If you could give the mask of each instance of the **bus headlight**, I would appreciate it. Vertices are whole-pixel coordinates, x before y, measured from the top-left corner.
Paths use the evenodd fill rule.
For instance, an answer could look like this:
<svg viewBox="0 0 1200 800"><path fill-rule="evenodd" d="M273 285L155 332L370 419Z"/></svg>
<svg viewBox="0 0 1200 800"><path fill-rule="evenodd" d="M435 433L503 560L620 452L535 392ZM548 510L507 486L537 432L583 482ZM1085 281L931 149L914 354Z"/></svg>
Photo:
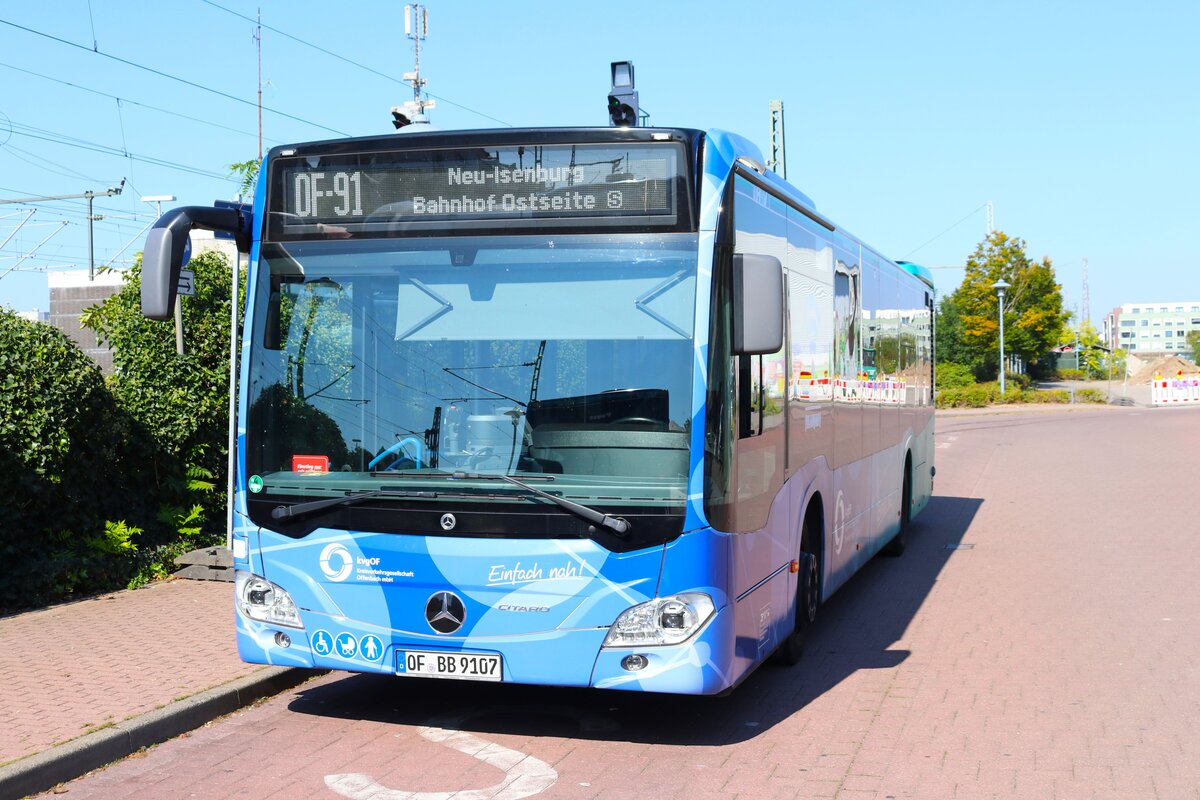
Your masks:
<svg viewBox="0 0 1200 800"><path fill-rule="evenodd" d="M288 593L281 587L261 577L245 571L237 571L236 576L236 596L239 607L244 614L252 619L276 625L303 629L297 607Z"/></svg>
<svg viewBox="0 0 1200 800"><path fill-rule="evenodd" d="M714 613L714 604L708 595L700 593L685 593L655 599L630 608L623 612L612 625L603 644L604 647L622 647L670 645L685 641L696 633Z"/></svg>

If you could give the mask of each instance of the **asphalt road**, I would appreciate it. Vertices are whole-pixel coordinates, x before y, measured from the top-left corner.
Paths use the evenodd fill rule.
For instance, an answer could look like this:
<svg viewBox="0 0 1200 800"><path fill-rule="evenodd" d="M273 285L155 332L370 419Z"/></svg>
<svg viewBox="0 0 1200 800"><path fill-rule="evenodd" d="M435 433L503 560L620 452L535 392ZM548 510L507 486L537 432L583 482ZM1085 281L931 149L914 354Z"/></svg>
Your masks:
<svg viewBox="0 0 1200 800"><path fill-rule="evenodd" d="M939 416L936 497L916 522L904 557L874 560L827 604L800 666L763 667L728 698L681 698L332 674L60 788L68 798L352 798L356 800L515 800L519 798L935 798L1200 798L1200 506L1200 409L1078 408Z"/></svg>

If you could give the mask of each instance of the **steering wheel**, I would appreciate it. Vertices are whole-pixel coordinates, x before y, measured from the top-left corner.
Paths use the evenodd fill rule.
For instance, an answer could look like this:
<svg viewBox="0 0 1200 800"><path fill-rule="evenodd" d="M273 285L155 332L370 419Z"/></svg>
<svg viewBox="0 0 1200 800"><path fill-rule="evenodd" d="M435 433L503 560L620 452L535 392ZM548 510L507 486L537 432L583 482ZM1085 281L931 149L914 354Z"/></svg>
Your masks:
<svg viewBox="0 0 1200 800"><path fill-rule="evenodd" d="M395 469L410 459L414 463L416 469L421 469L421 456L422 440L414 436L409 436L390 446L369 462L368 468L372 470L383 460L390 455L402 452L405 445L410 442L416 444L417 448L416 457L411 459L399 458L383 470L390 471Z"/></svg>

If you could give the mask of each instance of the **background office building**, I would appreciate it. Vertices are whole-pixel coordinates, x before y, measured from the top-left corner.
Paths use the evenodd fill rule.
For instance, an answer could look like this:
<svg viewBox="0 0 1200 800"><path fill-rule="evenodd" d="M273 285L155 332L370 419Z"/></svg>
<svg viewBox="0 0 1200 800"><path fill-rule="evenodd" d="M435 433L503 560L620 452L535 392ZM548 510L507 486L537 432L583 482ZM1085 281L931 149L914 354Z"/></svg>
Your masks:
<svg viewBox="0 0 1200 800"><path fill-rule="evenodd" d="M1191 349L1185 341L1189 332L1200 330L1200 301L1188 302L1142 303L1125 304L1109 313L1105 318L1103 335L1109 346L1122 348L1137 354L1159 353L1170 354L1178 353L1189 354Z"/></svg>
<svg viewBox="0 0 1200 800"><path fill-rule="evenodd" d="M82 327L80 321L85 309L99 304L120 290L124 284L125 271L99 271L91 276L86 268L48 273L50 309L49 314L41 318L60 330L70 338L108 375L114 371L112 351L107 342L98 339L94 331ZM213 232L198 229L191 232L191 253L196 255L207 250L216 250L224 253L230 263L236 263L237 255L235 243L231 240L216 238Z"/></svg>

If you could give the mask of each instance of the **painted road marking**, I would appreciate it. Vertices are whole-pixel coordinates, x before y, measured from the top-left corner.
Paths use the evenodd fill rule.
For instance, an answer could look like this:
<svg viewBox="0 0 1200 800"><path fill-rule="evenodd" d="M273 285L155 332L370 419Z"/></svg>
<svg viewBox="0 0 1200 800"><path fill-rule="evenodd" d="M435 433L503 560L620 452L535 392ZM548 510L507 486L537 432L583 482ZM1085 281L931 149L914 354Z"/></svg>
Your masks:
<svg viewBox="0 0 1200 800"><path fill-rule="evenodd" d="M417 732L427 740L440 743L478 759L505 772L505 778L498 783L485 788L450 792L415 792L391 789L380 784L368 775L353 773L325 776L326 786L336 793L351 800L477 800L520 800L540 793L551 787L558 779L557 771L544 762L521 752L492 743L466 732L435 727L421 727Z"/></svg>
<svg viewBox="0 0 1200 800"><path fill-rule="evenodd" d="M417 792L390 788L378 783L369 775L358 773L327 775L325 781L327 787L337 794L350 800L519 800L539 794L554 785L558 779L558 772L547 763L530 755L500 745L458 729L466 720L482 714L505 710L534 711L529 708L516 709L490 709L486 711L475 710L455 715L431 719L430 724L417 729L418 734L429 741L443 744L505 772L504 779L490 787L444 792ZM598 724L592 719L593 729L607 729L609 724ZM555 714L556 710L542 708L535 711ZM588 720L580 720L581 727L587 727Z"/></svg>

